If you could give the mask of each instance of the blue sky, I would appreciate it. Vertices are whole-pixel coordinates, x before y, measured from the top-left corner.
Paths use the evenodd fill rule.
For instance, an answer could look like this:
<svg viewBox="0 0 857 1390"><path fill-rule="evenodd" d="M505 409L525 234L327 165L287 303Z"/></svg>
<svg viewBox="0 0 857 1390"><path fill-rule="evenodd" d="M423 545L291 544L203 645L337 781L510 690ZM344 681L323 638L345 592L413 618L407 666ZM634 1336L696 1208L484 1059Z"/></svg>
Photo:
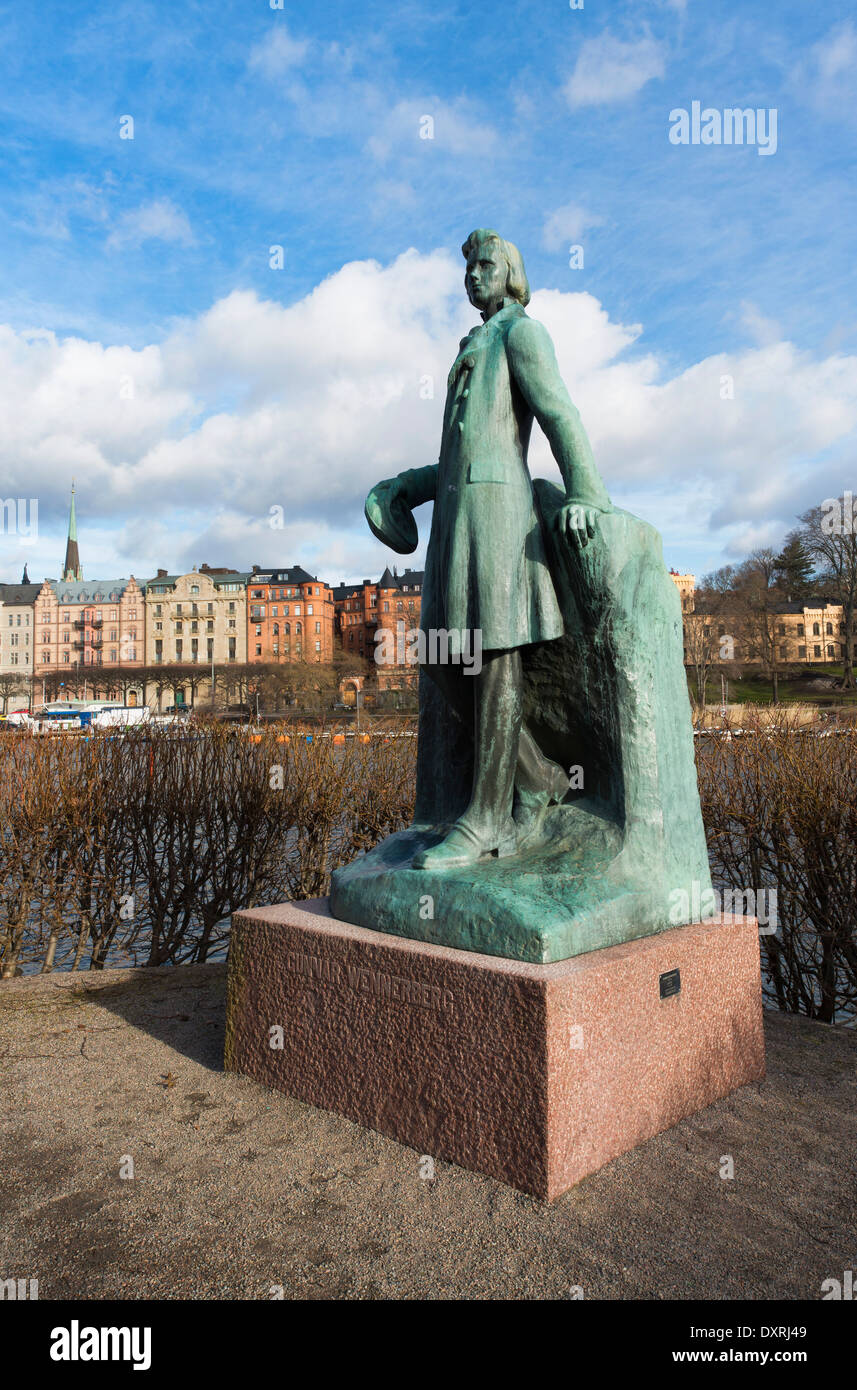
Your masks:
<svg viewBox="0 0 857 1390"><path fill-rule="evenodd" d="M4 495L39 497L39 539L0 535L0 574L10 580L27 558L34 578L58 572L70 477L75 474L84 571L147 576L159 565L301 563L333 580L372 574L393 558L364 529L361 498L378 476L436 458L446 365L474 317L460 289L460 243L474 226L493 226L522 249L534 292L531 313L547 322L613 498L661 526L667 563L702 573L758 544L778 544L799 510L856 482L853 445L857 410L857 307L854 267L857 28L848 3L708 3L500 3L487 7L445 3L272 5L268 3L114 3L5 6L0 21L4 195L0 209L0 301ZM670 111L701 106L777 109L777 147L671 144ZM438 393L426 403L414 387L425 376L438 377ZM535 448L533 470L552 475L551 461ZM270 268L270 246L283 246L283 269ZM120 118L132 116L134 139L120 139ZM583 268L569 266L570 246L583 246ZM270 508L283 506L284 527L271 529ZM723 377L733 378L734 398L721 399Z"/></svg>

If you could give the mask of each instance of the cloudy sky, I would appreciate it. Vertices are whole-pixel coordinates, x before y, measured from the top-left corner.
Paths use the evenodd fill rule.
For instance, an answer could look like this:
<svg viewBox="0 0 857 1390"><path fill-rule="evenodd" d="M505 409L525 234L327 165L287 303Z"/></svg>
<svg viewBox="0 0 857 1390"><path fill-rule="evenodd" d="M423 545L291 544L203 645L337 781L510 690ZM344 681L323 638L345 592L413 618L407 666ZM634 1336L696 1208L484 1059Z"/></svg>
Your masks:
<svg viewBox="0 0 857 1390"><path fill-rule="evenodd" d="M857 23L847 0L635 0L499 0L489 7L443 0L294 4L294 0L70 0L5 7L0 22L0 116L5 169L0 224L0 497L38 498L38 537L0 533L0 580L59 574L72 476L76 482L81 553L87 577L150 576L159 566L300 564L332 581L377 575L395 557L372 538L361 516L364 494L375 480L437 458L446 375L461 336L478 321L463 295L460 244L474 226L492 226L522 248L534 292L529 312L547 325L613 499L661 528L667 564L701 574L762 544L777 545L803 508L857 484L857 298L855 294ZM765 112L766 144L673 143L676 110L752 108ZM541 436L531 450L532 472L559 479ZM418 514L424 546L429 509Z"/></svg>

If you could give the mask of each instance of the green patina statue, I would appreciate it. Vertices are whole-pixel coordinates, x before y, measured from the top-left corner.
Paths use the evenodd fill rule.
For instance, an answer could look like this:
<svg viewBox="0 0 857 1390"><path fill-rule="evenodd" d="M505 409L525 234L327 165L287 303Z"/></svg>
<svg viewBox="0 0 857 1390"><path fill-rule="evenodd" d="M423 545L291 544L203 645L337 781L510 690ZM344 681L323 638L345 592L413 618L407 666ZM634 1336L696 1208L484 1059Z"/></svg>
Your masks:
<svg viewBox="0 0 857 1390"><path fill-rule="evenodd" d="M421 610L420 740L415 824L333 875L331 899L333 915L365 927L532 962L556 960L688 922L710 882L695 776L689 705L683 668L680 599L663 563L659 536L650 526L611 505L579 416L559 375L550 336L524 309L531 296L520 252L492 231L477 230L464 243L466 291L484 321L464 339L450 371L439 462L379 483L366 500L367 519L378 537L405 554L418 544L411 508L434 501ZM534 417L544 431L562 475L565 491L528 475L527 452ZM462 650L480 653L479 663L457 660Z"/></svg>

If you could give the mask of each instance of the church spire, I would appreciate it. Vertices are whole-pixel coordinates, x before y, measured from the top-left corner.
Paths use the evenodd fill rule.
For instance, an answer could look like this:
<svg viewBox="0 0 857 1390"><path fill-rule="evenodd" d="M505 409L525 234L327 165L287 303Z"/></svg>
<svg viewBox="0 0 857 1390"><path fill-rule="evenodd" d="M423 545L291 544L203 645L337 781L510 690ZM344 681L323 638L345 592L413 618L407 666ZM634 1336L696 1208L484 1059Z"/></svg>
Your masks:
<svg viewBox="0 0 857 1390"><path fill-rule="evenodd" d="M80 562L77 538L74 483L72 483L67 545L62 577L63 581L78 581L82 579L82 570Z"/></svg>

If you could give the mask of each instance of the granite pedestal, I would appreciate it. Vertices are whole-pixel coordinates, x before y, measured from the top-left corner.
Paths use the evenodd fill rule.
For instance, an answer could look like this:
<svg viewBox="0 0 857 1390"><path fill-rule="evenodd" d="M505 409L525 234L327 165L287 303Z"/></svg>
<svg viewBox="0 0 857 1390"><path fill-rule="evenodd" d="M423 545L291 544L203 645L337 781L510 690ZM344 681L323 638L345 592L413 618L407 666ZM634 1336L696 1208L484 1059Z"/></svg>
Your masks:
<svg viewBox="0 0 857 1390"><path fill-rule="evenodd" d="M758 934L755 919L739 917L688 925L551 964L525 963L394 937L338 921L329 914L327 898L245 911L234 915L229 959L225 1068L377 1130L422 1153L475 1170L549 1201L601 1166L733 1090L765 1076Z"/></svg>

